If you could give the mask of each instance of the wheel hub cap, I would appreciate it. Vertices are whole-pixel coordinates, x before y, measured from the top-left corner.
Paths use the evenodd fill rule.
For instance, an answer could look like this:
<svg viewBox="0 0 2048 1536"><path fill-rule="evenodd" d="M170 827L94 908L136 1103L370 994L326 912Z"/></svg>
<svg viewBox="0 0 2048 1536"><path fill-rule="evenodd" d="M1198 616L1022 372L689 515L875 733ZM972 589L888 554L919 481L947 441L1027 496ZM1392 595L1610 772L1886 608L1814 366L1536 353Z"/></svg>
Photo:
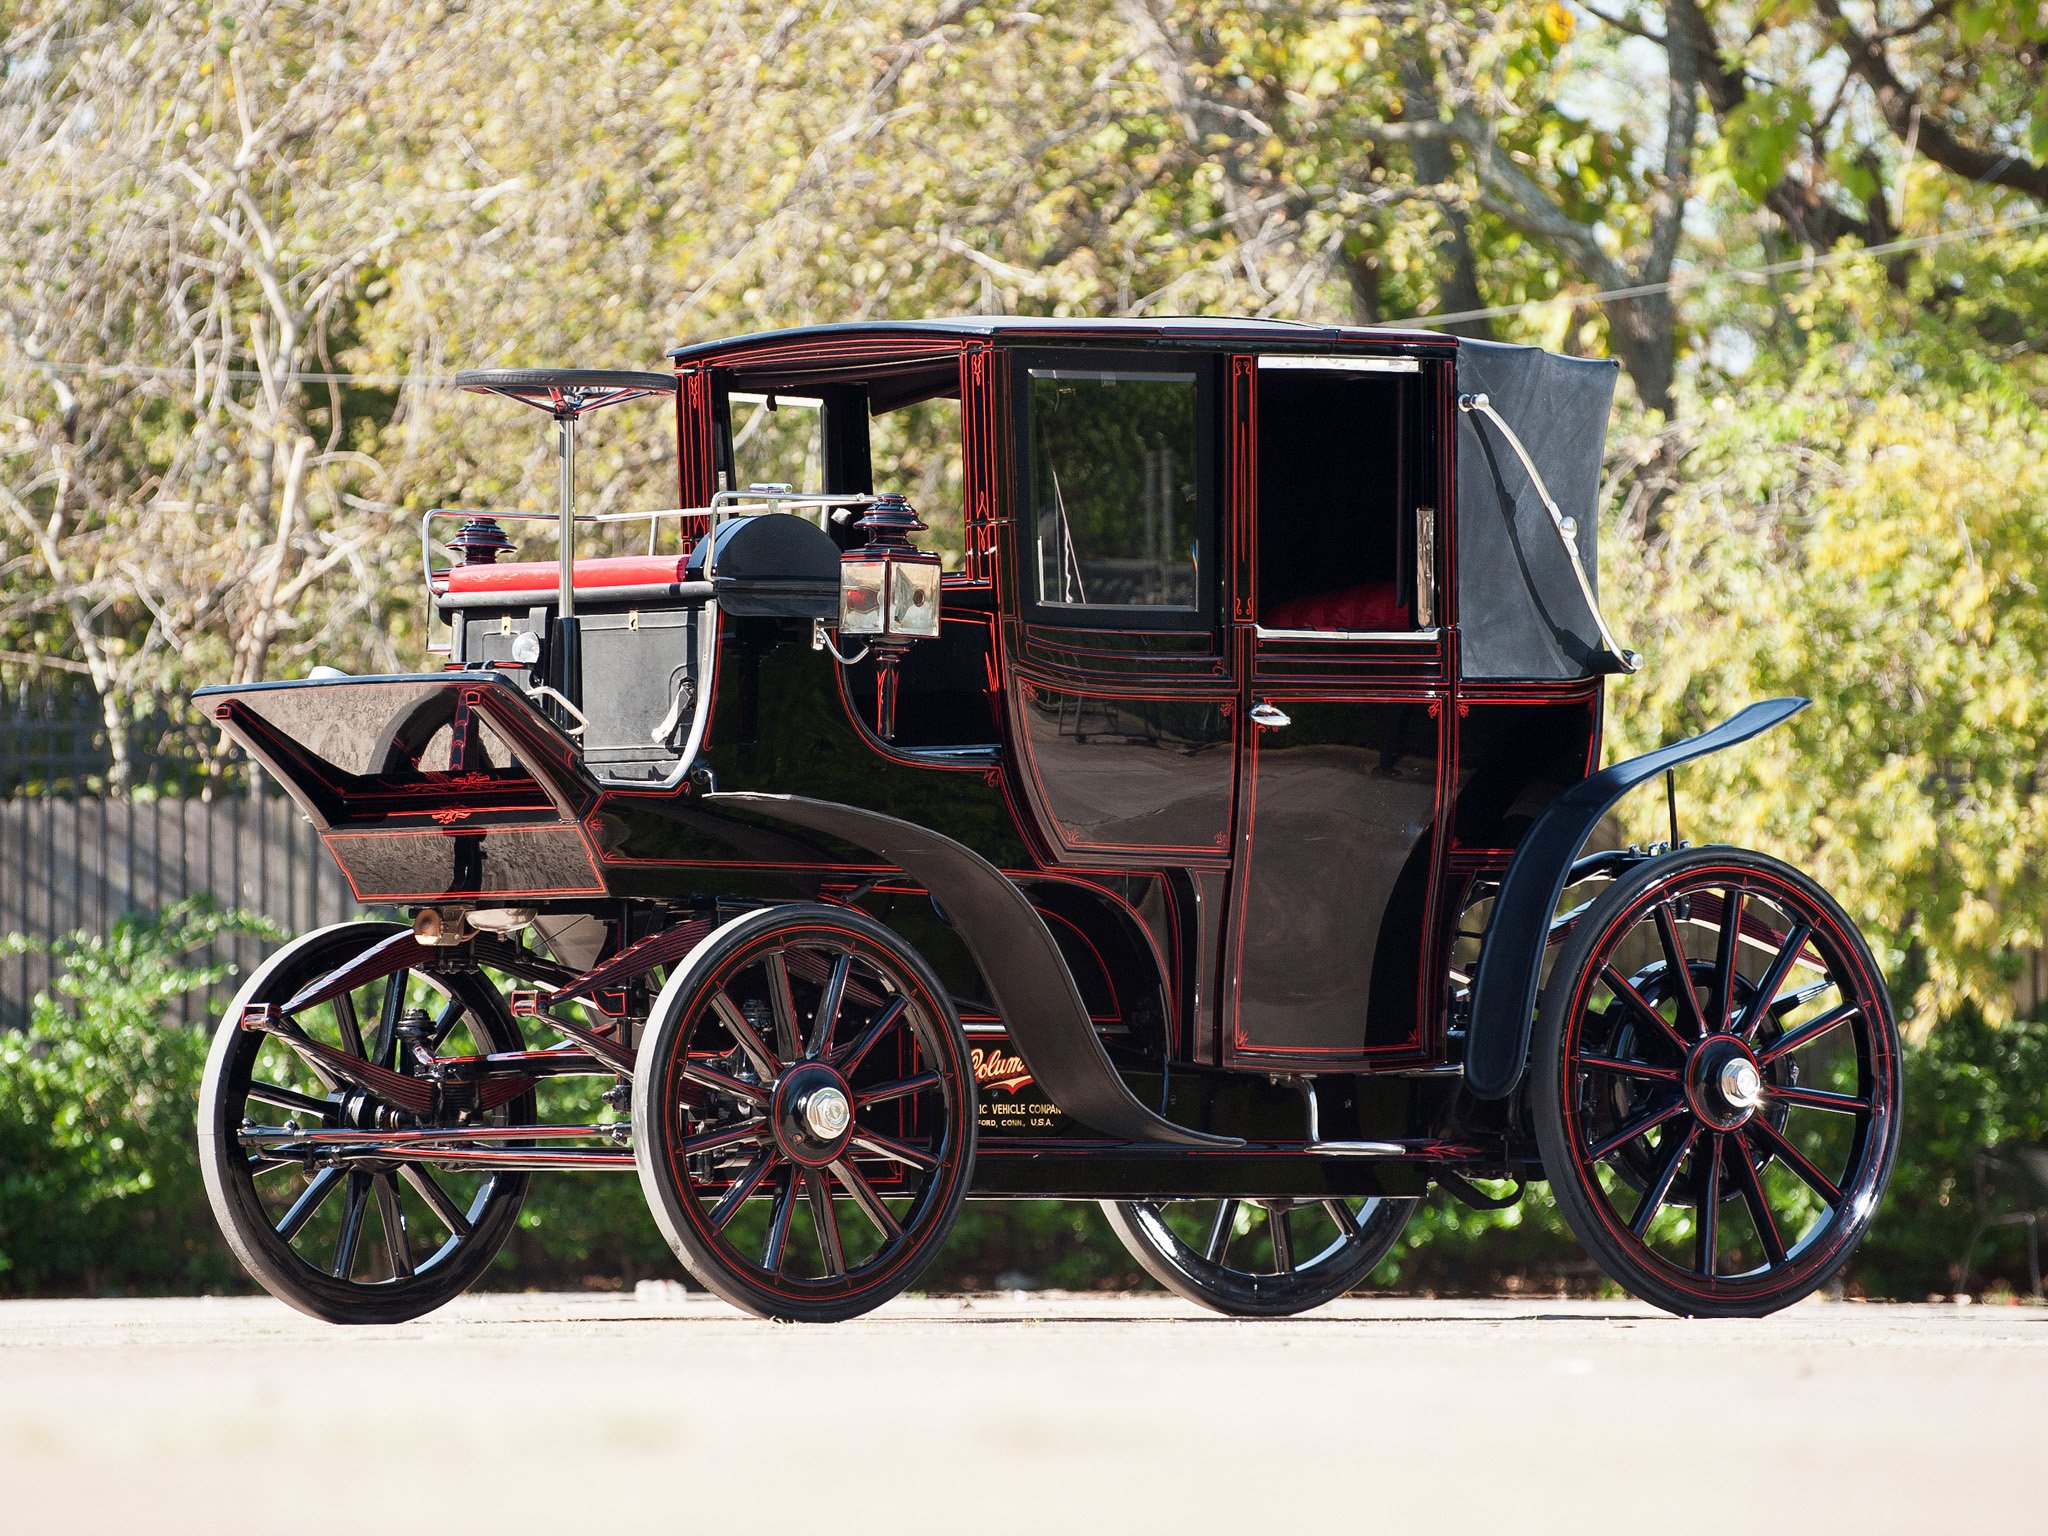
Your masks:
<svg viewBox="0 0 2048 1536"><path fill-rule="evenodd" d="M801 1062L777 1081L771 1096L770 1118L774 1137L783 1155L806 1166L824 1166L841 1155L855 1130L853 1096L842 1075L822 1061Z"/></svg>
<svg viewBox="0 0 2048 1536"><path fill-rule="evenodd" d="M1714 1034L1701 1041L1692 1052L1686 1071L1686 1091L1693 1110L1709 1127L1723 1132L1735 1129L1748 1120L1762 1105L1765 1085L1761 1069L1747 1045L1731 1034Z"/></svg>
<svg viewBox="0 0 2048 1536"><path fill-rule="evenodd" d="M1745 1057L1738 1057L1729 1060L1722 1065L1718 1074L1717 1085L1722 1096L1731 1108L1745 1111L1754 1109L1761 1101L1762 1080L1755 1064Z"/></svg>
<svg viewBox="0 0 2048 1536"><path fill-rule="evenodd" d="M845 1132L851 1121L851 1107L845 1093L835 1086L824 1086L808 1094L799 1107L799 1112L806 1127L815 1138L822 1142L832 1142Z"/></svg>

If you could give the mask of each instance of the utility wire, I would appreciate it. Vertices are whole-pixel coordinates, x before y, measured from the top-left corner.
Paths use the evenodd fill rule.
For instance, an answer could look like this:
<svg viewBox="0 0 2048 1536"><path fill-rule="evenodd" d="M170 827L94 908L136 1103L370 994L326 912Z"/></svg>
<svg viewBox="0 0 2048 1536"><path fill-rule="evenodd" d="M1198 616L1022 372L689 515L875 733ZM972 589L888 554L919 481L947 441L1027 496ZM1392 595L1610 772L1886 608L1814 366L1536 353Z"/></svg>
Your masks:
<svg viewBox="0 0 2048 1536"><path fill-rule="evenodd" d="M1978 225L1753 266L1696 270L1658 282L1587 293L1562 293L1552 297L1443 314L1429 314L1373 323L1375 328L1433 328L1464 321L1509 317L1531 310L1559 304L1584 305L1650 296L1728 281L1748 281L1944 245L1961 240L2004 234L2048 224L2048 211L1985 222Z"/></svg>
<svg viewBox="0 0 2048 1536"><path fill-rule="evenodd" d="M1372 328L1432 329L1464 321L1510 317L1558 304L1587 305L1638 298L1731 281L1750 281L1942 246L1963 240L2007 234L2048 224L2048 210L1883 243L1751 266L1695 270L1661 281L1587 293L1562 293L1552 297L1441 314L1428 314L1375 322ZM270 376L278 383L436 388L454 387L453 375L321 371L283 373ZM32 358L31 366L55 372L96 377L191 379L194 369L169 365L73 363ZM207 375L239 382L262 382L265 376L258 370L233 368Z"/></svg>

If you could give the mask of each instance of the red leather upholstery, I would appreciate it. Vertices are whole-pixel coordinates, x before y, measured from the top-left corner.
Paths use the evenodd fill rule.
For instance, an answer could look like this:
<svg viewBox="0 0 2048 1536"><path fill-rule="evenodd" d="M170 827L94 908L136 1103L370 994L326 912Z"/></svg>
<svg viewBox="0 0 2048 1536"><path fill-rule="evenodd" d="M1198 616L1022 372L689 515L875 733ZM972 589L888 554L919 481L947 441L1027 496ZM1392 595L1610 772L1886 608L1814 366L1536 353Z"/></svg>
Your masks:
<svg viewBox="0 0 2048 1536"><path fill-rule="evenodd" d="M1410 610L1400 603L1392 583L1374 583L1336 592L1308 595L1277 605L1261 621L1269 629L1343 631L1392 631L1412 628Z"/></svg>
<svg viewBox="0 0 2048 1536"><path fill-rule="evenodd" d="M685 580L686 557L667 555L588 558L574 561L574 580L577 590L627 587L671 585ZM557 591L559 582L558 562L516 562L456 566L447 572L443 591L448 594Z"/></svg>

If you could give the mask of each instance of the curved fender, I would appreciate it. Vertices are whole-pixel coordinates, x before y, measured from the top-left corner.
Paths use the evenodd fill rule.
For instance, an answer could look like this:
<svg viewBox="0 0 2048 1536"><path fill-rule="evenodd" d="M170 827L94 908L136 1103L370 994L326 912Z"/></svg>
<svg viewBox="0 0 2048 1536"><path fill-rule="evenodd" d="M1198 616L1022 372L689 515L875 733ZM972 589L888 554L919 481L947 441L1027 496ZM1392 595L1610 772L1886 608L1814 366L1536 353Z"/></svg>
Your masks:
<svg viewBox="0 0 2048 1536"><path fill-rule="evenodd" d="M1676 766L1745 742L1791 717L1809 704L1806 698L1790 697L1752 703L1717 727L1598 771L1558 797L1524 837L1501 885L1486 935L1475 980L1466 1061L1466 1085L1475 1096L1493 1101L1507 1097L1521 1081L1528 1054L1541 971L1552 921L1573 860L1602 817L1630 790Z"/></svg>
<svg viewBox="0 0 2048 1536"><path fill-rule="evenodd" d="M742 809L839 837L874 852L907 873L937 899L976 961L1023 1061L1060 1109L1101 1134L1134 1142L1210 1148L1237 1147L1242 1142L1177 1125L1150 1110L1130 1092L1102 1047L1070 973L1045 922L1008 877L971 850L945 836L883 814L828 802L769 793L721 792L703 796L704 805Z"/></svg>

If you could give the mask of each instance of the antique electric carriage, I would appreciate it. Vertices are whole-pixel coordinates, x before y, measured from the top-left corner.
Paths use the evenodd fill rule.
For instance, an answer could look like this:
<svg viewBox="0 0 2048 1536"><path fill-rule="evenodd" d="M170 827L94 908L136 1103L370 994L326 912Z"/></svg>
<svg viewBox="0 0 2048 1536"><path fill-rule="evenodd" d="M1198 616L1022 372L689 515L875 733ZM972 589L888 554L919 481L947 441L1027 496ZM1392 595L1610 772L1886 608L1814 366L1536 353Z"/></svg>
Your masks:
<svg viewBox="0 0 2048 1536"><path fill-rule="evenodd" d="M1098 1199L1138 1263L1180 1294L1232 1314L1299 1312L1362 1282L1431 1187L1489 1204L1543 1178L1594 1259L1628 1291L1682 1314L1757 1314L1791 1303L1840 1270L1881 1198L1899 1134L1899 1045L1882 975L1849 917L1805 875L1756 852L1672 843L1588 853L1596 828L1628 790L1784 721L1804 700L1759 702L1702 735L1602 768L1602 683L1635 667L1598 615L1593 524L1612 365L1431 335L1239 321L970 320L825 326L678 349L672 373L483 371L461 383L548 412L560 441L560 505L551 512L438 512L425 521L428 598L447 656L430 670L203 689L200 706L296 798L362 901L408 919L332 926L289 943L246 982L217 1034L199 1124L212 1205L246 1267L280 1298L333 1321L396 1321L450 1300L491 1263L534 1172L633 1170L676 1253L707 1288L758 1315L815 1321L858 1315L913 1282L968 1196ZM577 421L637 398L675 411L679 511L575 511ZM577 555L624 529L638 552ZM547 540L516 561L514 532Z"/></svg>

